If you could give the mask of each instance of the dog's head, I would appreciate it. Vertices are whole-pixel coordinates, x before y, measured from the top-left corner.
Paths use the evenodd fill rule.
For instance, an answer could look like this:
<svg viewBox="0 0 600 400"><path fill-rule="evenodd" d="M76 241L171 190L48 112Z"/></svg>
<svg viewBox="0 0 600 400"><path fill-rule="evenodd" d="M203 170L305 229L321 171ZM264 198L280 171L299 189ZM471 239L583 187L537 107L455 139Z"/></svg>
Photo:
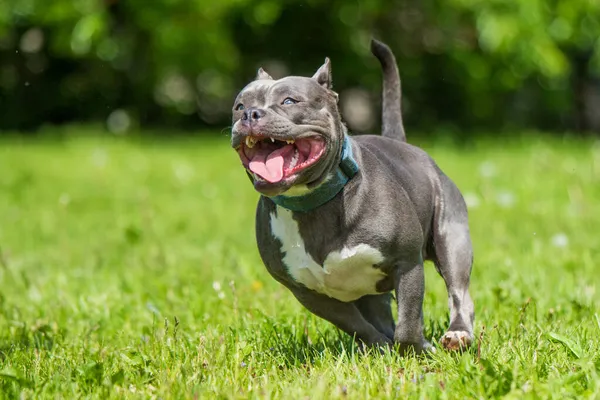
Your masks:
<svg viewBox="0 0 600 400"><path fill-rule="evenodd" d="M231 145L238 153L242 162L253 182L256 190L267 196L273 196L285 193L301 193L317 186L327 178L329 173L338 164L344 131L337 106L338 95L331 90L331 68L329 58L311 78L291 76L275 80L263 70L259 69L256 79L247 85L237 96L233 108Z"/></svg>

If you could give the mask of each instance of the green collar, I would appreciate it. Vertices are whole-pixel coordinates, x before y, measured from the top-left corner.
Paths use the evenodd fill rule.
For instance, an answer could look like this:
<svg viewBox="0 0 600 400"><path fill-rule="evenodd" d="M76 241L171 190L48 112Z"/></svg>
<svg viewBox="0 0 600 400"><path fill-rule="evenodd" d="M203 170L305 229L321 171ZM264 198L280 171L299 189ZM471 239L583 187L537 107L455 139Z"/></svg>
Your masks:
<svg viewBox="0 0 600 400"><path fill-rule="evenodd" d="M282 207L297 212L308 212L326 203L331 200L341 191L351 178L358 173L359 167L353 157L352 146L349 136L345 134L342 150L342 155L340 163L336 169L334 175L328 180L307 194L299 196L287 196L281 195L270 198L273 202Z"/></svg>

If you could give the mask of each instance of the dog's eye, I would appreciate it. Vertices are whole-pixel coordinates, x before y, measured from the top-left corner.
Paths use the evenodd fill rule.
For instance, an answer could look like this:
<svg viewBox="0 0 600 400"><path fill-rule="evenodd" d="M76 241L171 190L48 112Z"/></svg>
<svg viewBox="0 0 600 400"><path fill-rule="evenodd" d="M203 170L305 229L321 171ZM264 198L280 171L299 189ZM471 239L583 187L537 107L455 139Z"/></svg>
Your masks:
<svg viewBox="0 0 600 400"><path fill-rule="evenodd" d="M245 108L243 104L239 103L241 104L238 104L235 108L236 111L243 110L245 109L243 108Z"/></svg>
<svg viewBox="0 0 600 400"><path fill-rule="evenodd" d="M290 105L298 103L298 101L292 98L289 97L283 100L282 104L286 105Z"/></svg>

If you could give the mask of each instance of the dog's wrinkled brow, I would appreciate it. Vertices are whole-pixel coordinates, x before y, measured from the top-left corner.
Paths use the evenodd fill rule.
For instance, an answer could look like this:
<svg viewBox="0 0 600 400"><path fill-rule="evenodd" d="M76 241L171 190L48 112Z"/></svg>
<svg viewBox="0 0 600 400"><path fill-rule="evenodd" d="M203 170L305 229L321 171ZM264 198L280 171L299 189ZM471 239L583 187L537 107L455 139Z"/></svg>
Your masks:
<svg viewBox="0 0 600 400"><path fill-rule="evenodd" d="M257 80L259 81L254 81L247 85L240 94L238 99L244 99L245 101L252 100L264 104L266 101L266 95L269 89L276 81L266 80Z"/></svg>
<svg viewBox="0 0 600 400"><path fill-rule="evenodd" d="M288 95L292 94L299 95L303 94L307 91L302 89L304 88L297 85L289 84L285 85L276 85L272 88L271 92L272 96L276 96L275 97L284 95Z"/></svg>
<svg viewBox="0 0 600 400"><path fill-rule="evenodd" d="M254 81L247 85L244 89L241 94L246 95L261 93L264 95L268 90L272 86L273 86L276 81L268 80L260 80L258 81Z"/></svg>

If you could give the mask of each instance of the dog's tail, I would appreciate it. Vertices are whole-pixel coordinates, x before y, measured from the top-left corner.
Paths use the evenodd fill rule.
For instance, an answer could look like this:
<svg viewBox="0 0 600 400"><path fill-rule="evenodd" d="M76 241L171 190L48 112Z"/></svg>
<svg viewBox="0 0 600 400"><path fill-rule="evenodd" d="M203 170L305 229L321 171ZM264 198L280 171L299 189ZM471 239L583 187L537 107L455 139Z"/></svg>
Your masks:
<svg viewBox="0 0 600 400"><path fill-rule="evenodd" d="M398 139L406 142L406 137L403 125L401 109L401 85L399 73L395 58L390 48L385 44L372 38L371 43L371 51L378 59L382 67L383 73L382 113L382 135L389 138Z"/></svg>

